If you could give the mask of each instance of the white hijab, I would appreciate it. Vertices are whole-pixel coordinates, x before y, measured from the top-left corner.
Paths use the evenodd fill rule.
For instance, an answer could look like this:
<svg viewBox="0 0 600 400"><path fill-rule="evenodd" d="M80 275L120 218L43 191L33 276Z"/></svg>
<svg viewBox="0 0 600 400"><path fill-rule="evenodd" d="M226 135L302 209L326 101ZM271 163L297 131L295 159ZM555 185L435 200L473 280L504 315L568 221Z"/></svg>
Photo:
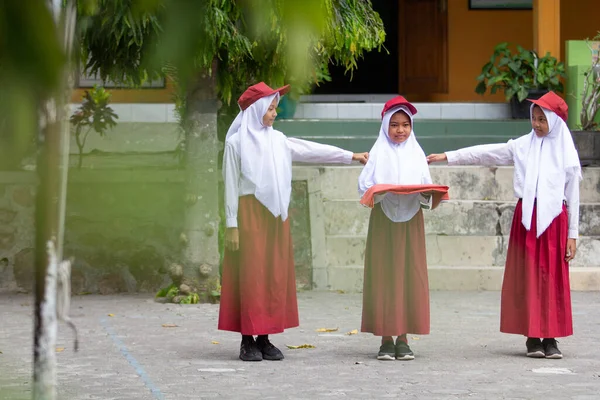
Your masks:
<svg viewBox="0 0 600 400"><path fill-rule="evenodd" d="M562 211L567 174L571 173L581 180L582 178L579 158L570 132L565 122L554 112L541 107L548 122L549 134L541 138L537 136L534 130L517 140L515 156L515 181L523 183L522 216L522 224L527 230L531 229L534 202L536 202L536 221L537 229L536 236L539 237ZM530 113L532 120L534 104L531 105Z"/></svg>
<svg viewBox="0 0 600 400"><path fill-rule="evenodd" d="M412 185L419 184L431 184L432 182L425 154L417 141L413 129L413 115L406 106L398 106L389 110L384 114L378 138L374 145L369 153L369 160L359 176L359 193L360 197L372 186L378 184ZM398 195L387 193L380 203L386 216L394 222L405 222L411 219L416 214L420 207L420 194ZM404 111L411 119L411 133L407 140L399 144L394 143L389 137L388 130L391 117L398 111Z"/></svg>
<svg viewBox="0 0 600 400"><path fill-rule="evenodd" d="M279 93L261 98L244 110L239 112L228 131L226 141L232 134L239 133L240 139L241 174L255 185L255 197L262 204L276 217L280 216L283 221L287 220L291 193L292 169L291 154L284 135L271 127L263 125L263 117L266 113L271 103L276 97L279 102Z"/></svg>

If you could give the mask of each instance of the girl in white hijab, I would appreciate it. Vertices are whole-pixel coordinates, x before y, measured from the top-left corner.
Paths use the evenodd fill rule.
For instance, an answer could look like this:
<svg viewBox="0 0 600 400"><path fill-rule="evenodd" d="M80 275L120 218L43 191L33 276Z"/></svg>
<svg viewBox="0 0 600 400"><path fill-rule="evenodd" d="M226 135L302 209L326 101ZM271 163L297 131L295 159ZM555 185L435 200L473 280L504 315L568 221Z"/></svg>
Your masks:
<svg viewBox="0 0 600 400"><path fill-rule="evenodd" d="M294 263L288 211L291 195L292 161L311 163L341 163L348 164L355 160L366 163L367 153L354 154L336 147L287 137L272 127L277 114L276 109L280 96L289 91L289 85L274 90L262 82L248 88L238 101L241 110L227 133L223 164L223 172L225 185L226 247L223 264L222 287L218 329L242 333L240 359L244 361L281 360L284 354L269 342L268 335L283 332L285 328L298 327L298 315Z"/></svg>
<svg viewBox="0 0 600 400"><path fill-rule="evenodd" d="M424 197L420 194L401 195L392 193L375 196L375 205L371 213L365 255L362 322L361 330L382 337L382 342L377 358L381 360L413 360L414 355L407 342L407 333L428 334L430 329L429 294L426 255L424 223L421 207ZM413 129L413 117L418 110L403 97L399 96L386 103L382 115L382 122L378 139L369 153L369 160L359 178L358 187L361 198L372 186L380 184L403 185L427 185L432 183L425 155L417 141ZM392 336L397 336L395 344Z"/></svg>
<svg viewBox="0 0 600 400"><path fill-rule="evenodd" d="M569 262L575 257L579 218L579 183L582 178L579 158L567 125L567 105L557 94L549 92L537 100L531 100L531 132L507 143L476 146L428 156L429 163L447 160L449 165L514 165L514 193L518 200L513 217L502 289L501 317L500 332L526 335L527 357L562 359L555 338L569 336L573 334L569 278Z"/></svg>

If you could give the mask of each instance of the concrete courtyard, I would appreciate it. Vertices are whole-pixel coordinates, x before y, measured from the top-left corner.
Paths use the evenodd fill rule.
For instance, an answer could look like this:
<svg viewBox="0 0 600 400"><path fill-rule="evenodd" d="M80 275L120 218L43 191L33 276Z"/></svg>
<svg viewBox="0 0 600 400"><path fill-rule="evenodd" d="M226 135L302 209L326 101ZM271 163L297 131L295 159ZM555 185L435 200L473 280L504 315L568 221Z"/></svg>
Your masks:
<svg viewBox="0 0 600 400"><path fill-rule="evenodd" d="M408 335L416 357L413 362L384 362L375 360L379 339L369 334L346 334L360 327L361 295L332 292L299 292L300 327L272 337L272 341L283 350L286 359L280 362L244 363L238 360L239 338L236 334L217 331L218 305L171 305L155 303L150 295L93 296L75 296L72 306L72 316L79 329L81 345L78 354L73 351L70 331L61 324L57 346L58 374L58 398L62 400L102 399L107 400L169 399L174 400L219 398L232 399L398 398L407 399L600 399L600 354L597 349L600 335L600 292L573 292L573 303L575 336L560 340L559 346L566 357L562 360L529 359L524 356L524 337L498 333L500 292L431 292L432 334L425 336ZM2 294L0 300L0 400L30 399L32 347L32 300L31 296ZM312 349L287 349L286 345L314 344ZM318 328L339 328L334 332L317 333Z"/></svg>

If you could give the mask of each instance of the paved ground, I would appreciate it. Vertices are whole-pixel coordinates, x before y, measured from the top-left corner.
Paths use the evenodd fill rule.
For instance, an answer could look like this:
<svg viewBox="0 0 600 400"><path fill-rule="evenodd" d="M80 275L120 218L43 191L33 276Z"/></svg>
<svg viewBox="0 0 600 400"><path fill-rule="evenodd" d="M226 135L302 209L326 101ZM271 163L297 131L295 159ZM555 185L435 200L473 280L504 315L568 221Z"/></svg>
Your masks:
<svg viewBox="0 0 600 400"><path fill-rule="evenodd" d="M409 362L381 362L374 358L379 344L377 338L367 334L344 335L360 325L361 295L314 292L299 293L301 326L275 337L273 341L279 346L313 344L316 349L284 350L286 360L278 362L243 363L237 359L239 342L237 334L216 331L218 305L178 306L155 303L150 296L87 296L74 298L73 314L82 338L80 353L73 353L69 330L61 325L58 349L59 400L93 399L114 400L162 399L175 400L214 398L311 399L317 398L490 399L600 399L600 293L573 293L575 336L561 340L560 347L565 355L563 360L535 360L524 357L524 338L498 333L499 292L432 292L432 333L427 336L408 336L417 358ZM31 370L31 298L23 295L0 295L0 399L28 399ZM316 328L340 328L335 333L317 333ZM172 329L162 324L177 324Z"/></svg>

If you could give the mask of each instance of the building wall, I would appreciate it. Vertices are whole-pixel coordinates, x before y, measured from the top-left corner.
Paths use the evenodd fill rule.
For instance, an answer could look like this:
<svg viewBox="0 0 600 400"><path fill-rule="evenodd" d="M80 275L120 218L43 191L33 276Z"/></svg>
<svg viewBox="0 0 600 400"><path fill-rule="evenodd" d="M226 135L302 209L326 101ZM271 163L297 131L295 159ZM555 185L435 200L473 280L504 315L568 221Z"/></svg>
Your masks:
<svg viewBox="0 0 600 400"><path fill-rule="evenodd" d="M587 38L593 38L600 30L600 21L598 17L598 12L600 5L598 0L563 0L561 3L561 52L562 60L565 61L565 42L569 40L583 40Z"/></svg>
<svg viewBox="0 0 600 400"><path fill-rule="evenodd" d="M498 43L507 42L521 45L526 48L531 48L533 44L533 29L532 24L533 12L529 10L469 10L468 1L448 0L448 7L449 92L445 94L434 95L424 100L438 102L504 102L504 96L500 93L493 95L487 94L483 96L476 94L474 90L477 83L476 78L480 73L482 66L489 60L494 48Z"/></svg>

